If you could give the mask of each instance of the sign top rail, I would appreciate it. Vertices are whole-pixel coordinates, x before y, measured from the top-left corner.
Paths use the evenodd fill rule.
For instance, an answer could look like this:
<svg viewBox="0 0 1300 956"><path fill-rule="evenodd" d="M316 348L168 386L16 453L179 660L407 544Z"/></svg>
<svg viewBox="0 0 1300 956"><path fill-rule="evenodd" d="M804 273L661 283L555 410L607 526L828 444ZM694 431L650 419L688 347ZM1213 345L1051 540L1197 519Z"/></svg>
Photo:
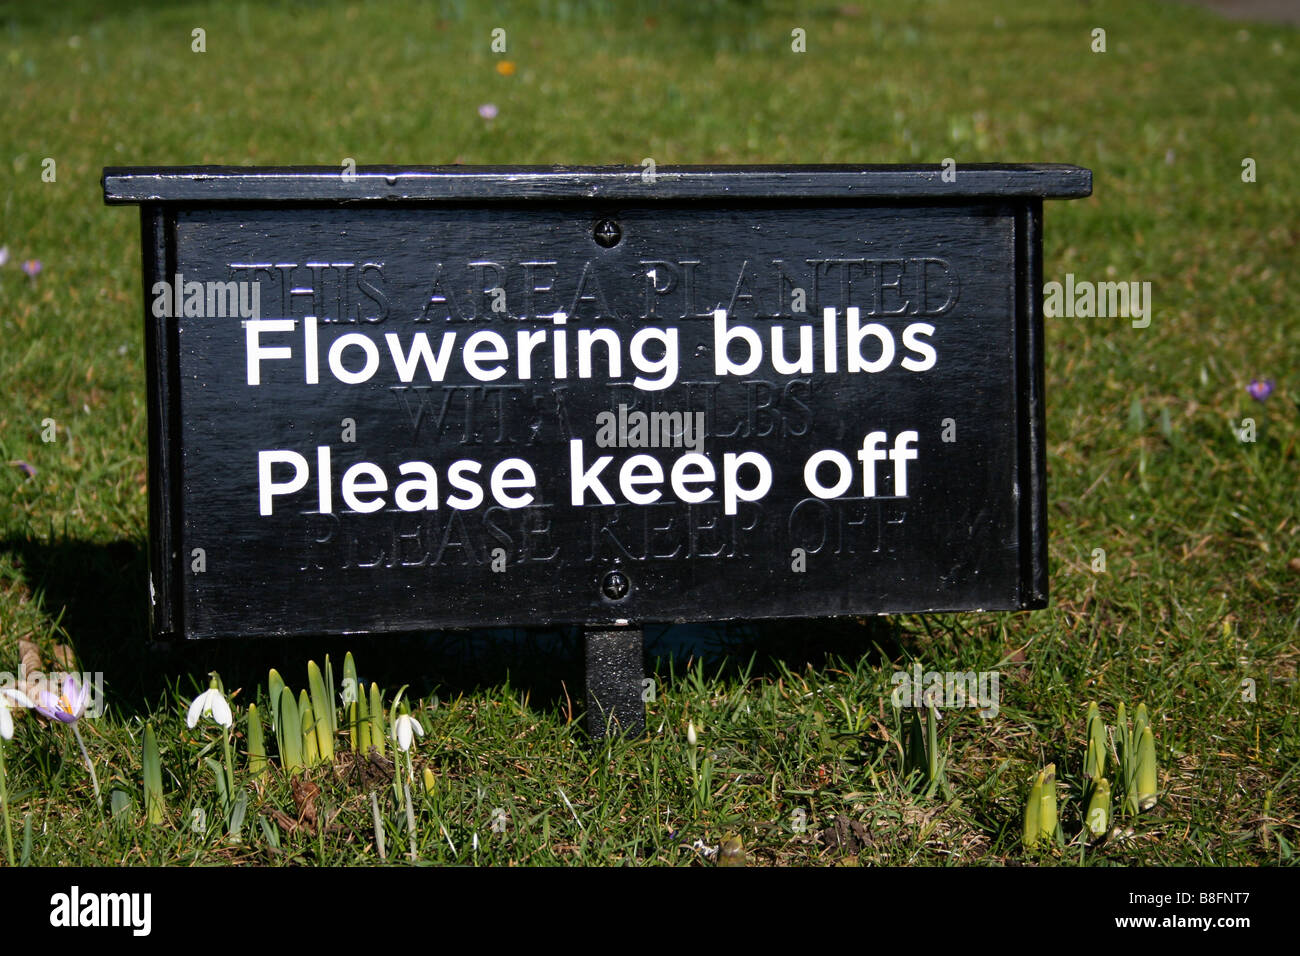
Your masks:
<svg viewBox="0 0 1300 956"><path fill-rule="evenodd" d="M107 167L103 173L104 198L107 204L154 203L249 203L529 200L621 200L649 202L690 199L889 200L935 200L973 198L1077 198L1091 195L1092 170L1067 164L973 164L947 168L940 165L828 165L658 166L652 173L638 166L369 166L345 172L338 167L249 167L227 166L155 167Z"/></svg>

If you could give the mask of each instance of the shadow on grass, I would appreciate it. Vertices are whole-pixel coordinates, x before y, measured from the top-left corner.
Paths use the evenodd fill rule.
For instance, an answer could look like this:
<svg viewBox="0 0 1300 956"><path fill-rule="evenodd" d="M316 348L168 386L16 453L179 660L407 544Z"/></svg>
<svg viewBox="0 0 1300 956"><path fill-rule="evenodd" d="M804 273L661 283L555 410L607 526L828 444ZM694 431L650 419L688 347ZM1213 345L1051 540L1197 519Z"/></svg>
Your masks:
<svg viewBox="0 0 1300 956"><path fill-rule="evenodd" d="M147 559L143 541L91 542L54 534L48 539L10 537L0 541L0 551L12 555L41 610L76 651L81 670L104 673L105 687L116 713L125 718L147 715L174 690L187 697L205 685L208 671L219 671L227 690L246 689L239 699L248 703L274 666L295 689L306 685L306 660L322 661L329 654L340 677L344 653L352 650L362 682L374 681L391 691L405 683L416 697L435 692L445 699L507 684L516 692L527 691L533 704L578 717L584 708L584 671L581 627L522 628L399 634L383 637L332 636L156 643L149 637ZM841 661L849 665L863 658L898 659L897 627L886 618L670 624L645 626L647 673L668 674L670 663L680 678L692 662L705 661L707 678L748 673L751 679Z"/></svg>

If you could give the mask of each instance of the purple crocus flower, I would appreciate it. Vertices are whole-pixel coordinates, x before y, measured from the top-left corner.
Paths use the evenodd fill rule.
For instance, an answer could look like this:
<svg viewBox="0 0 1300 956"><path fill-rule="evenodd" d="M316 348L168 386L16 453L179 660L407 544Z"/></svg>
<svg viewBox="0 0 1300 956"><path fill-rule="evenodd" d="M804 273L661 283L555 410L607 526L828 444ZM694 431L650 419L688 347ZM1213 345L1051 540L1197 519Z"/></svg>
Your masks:
<svg viewBox="0 0 1300 956"><path fill-rule="evenodd" d="M36 703L37 711L48 718L74 725L84 714L89 694L89 685L80 685L73 676L69 675L64 680L61 694L57 696L48 690L42 690Z"/></svg>
<svg viewBox="0 0 1300 956"><path fill-rule="evenodd" d="M33 279L42 272L43 266L40 260L32 259L22 261L21 270L28 276Z"/></svg>
<svg viewBox="0 0 1300 956"><path fill-rule="evenodd" d="M1272 379L1262 381L1256 380L1252 380L1247 390L1251 397L1260 402L1265 402L1274 390L1274 383Z"/></svg>
<svg viewBox="0 0 1300 956"><path fill-rule="evenodd" d="M491 103L484 103L478 107L478 112L481 117L486 120L493 120L498 114L498 109L496 105Z"/></svg>

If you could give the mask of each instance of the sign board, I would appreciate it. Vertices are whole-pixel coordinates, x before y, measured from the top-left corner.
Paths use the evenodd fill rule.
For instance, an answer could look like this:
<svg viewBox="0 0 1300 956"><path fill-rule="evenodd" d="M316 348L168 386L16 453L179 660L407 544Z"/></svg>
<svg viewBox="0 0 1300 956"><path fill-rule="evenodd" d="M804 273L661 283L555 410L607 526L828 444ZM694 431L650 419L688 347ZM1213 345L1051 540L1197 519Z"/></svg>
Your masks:
<svg viewBox="0 0 1300 956"><path fill-rule="evenodd" d="M1075 166L851 167L598 168L146 169L105 169L106 201L141 204L150 414L150 553L154 632L159 637L374 633L474 626L585 625L1044 607L1047 595L1041 295L1041 199L1089 195L1091 173Z"/></svg>

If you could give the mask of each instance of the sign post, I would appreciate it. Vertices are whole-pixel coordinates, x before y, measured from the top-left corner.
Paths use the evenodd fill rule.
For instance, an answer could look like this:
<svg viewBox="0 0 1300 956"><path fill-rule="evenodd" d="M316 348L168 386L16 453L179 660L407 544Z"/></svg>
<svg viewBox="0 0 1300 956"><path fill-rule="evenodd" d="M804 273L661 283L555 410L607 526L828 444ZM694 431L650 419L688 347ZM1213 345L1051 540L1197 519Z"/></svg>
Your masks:
<svg viewBox="0 0 1300 956"><path fill-rule="evenodd" d="M1047 595L1041 288L1041 200L1089 195L1090 171L1067 165L944 167L660 167L652 177L639 168L111 168L103 171L106 202L140 204L149 392L151 622L158 639L403 632L448 628L576 624L588 628L589 719L640 728L640 626L645 623L1044 607Z"/></svg>

